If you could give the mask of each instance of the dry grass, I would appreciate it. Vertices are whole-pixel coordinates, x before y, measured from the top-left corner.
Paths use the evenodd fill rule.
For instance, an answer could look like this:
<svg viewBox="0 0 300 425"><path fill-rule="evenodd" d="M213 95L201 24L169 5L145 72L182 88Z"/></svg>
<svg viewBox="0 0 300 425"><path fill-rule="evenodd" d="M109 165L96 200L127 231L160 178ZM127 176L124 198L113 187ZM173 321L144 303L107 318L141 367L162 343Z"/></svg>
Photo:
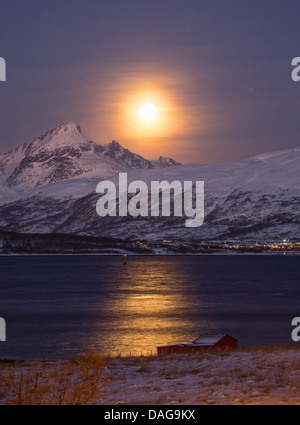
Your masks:
<svg viewBox="0 0 300 425"><path fill-rule="evenodd" d="M0 372L0 377L2 385L2 390L5 390L6 404L21 405L81 405L92 404L97 400L98 402L110 382L110 376L106 371L106 362L103 357L92 351L88 350L85 354L71 360L57 364L53 364L46 361L42 362L35 362L22 367L2 366Z"/></svg>

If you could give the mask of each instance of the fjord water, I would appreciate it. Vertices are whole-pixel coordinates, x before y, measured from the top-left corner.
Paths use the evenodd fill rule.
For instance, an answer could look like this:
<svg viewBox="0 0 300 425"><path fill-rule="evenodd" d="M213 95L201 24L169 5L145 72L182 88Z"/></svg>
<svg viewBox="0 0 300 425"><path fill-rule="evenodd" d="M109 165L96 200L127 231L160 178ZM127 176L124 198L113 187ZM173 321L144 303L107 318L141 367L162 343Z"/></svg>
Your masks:
<svg viewBox="0 0 300 425"><path fill-rule="evenodd" d="M7 342L0 342L0 358L65 358L84 351L86 345L104 354L156 353L156 345L184 342L190 342L202 333L227 333L237 338L240 346L294 344L291 338L291 320L300 315L300 256L263 256L245 255L229 256L128 256L127 265L123 265L123 256L0 256L0 316L6 320Z"/></svg>

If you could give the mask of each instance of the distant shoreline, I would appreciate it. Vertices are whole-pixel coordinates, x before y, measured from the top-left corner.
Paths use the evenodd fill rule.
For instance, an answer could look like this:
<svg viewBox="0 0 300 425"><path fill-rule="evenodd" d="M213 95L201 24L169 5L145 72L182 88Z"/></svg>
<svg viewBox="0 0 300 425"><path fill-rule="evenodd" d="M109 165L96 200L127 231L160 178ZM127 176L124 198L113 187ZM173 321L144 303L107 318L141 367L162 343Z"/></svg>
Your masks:
<svg viewBox="0 0 300 425"><path fill-rule="evenodd" d="M101 252L97 253L66 253L62 252L52 253L14 253L6 254L0 253L0 257L24 257L47 256L51 257L60 256L97 256L118 257L127 256L127 260L131 257L180 257L184 256L186 257L191 256L195 257L208 256L287 256L295 256L300 255L300 251L288 251L284 252L233 252L199 253L153 253L149 254L143 253L128 253L124 252L116 253L105 253Z"/></svg>
<svg viewBox="0 0 300 425"><path fill-rule="evenodd" d="M166 239L151 241L144 239L121 239L109 237L99 237L71 234L51 233L47 234L39 233L17 233L0 230L0 255L126 255L189 255L218 255L257 254L286 255L291 253L296 254L300 254L300 243L294 240L272 241L253 241L249 240L241 241L234 240L206 241L200 241L192 240L186 241Z"/></svg>
<svg viewBox="0 0 300 425"><path fill-rule="evenodd" d="M74 256L87 257L91 256L94 257L122 257L125 255L127 256L127 260L131 257L190 257L200 257L204 256L208 257L221 256L258 256L262 255L273 256L284 256L289 255L295 256L300 255L300 251L288 251L272 252L268 251L264 252L233 252L223 251L209 253L205 252L201 252L197 253L193 252L176 253L145 253L129 252L125 251L123 252L108 253L102 252L52 252L54 253L46 252L27 252L19 253L15 252L9 253L0 253L0 257L55 257L60 256L70 257Z"/></svg>

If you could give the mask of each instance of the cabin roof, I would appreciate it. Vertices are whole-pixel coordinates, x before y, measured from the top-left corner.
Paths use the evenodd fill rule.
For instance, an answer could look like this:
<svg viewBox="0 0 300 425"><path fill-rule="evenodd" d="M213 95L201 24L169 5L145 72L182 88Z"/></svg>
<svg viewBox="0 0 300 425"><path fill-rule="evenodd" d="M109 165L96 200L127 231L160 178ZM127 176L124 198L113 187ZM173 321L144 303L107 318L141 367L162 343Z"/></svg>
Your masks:
<svg viewBox="0 0 300 425"><path fill-rule="evenodd" d="M158 348L171 347L183 347L187 344L177 343L179 344L173 344L163 345L157 346Z"/></svg>
<svg viewBox="0 0 300 425"><path fill-rule="evenodd" d="M158 348L171 347L178 347L199 346L213 346L219 342L225 337L228 337L235 341L237 341L237 339L227 334L202 334L196 339L190 343L177 343L166 345L157 346Z"/></svg>
<svg viewBox="0 0 300 425"><path fill-rule="evenodd" d="M220 341L226 336L227 336L235 340L237 340L229 335L223 334L203 334L193 341L193 344L202 345L214 345Z"/></svg>

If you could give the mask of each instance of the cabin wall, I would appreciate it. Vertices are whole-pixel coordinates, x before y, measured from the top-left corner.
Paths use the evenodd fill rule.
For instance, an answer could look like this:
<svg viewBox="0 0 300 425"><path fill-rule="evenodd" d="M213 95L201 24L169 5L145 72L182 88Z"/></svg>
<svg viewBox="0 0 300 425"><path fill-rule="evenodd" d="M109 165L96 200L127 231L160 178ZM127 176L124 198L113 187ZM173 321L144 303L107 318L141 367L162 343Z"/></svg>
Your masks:
<svg viewBox="0 0 300 425"><path fill-rule="evenodd" d="M227 335L224 338L215 345L217 347L224 348L228 347L229 348L237 348L237 340Z"/></svg>
<svg viewBox="0 0 300 425"><path fill-rule="evenodd" d="M226 334L220 341L215 344L209 345L185 344L181 344L162 346L157 346L157 354L160 355L179 353L195 353L201 351L209 350L228 349L237 349L237 340Z"/></svg>
<svg viewBox="0 0 300 425"><path fill-rule="evenodd" d="M172 345L174 346L157 347L157 354L159 355L170 354L183 352L183 347L181 347L178 345Z"/></svg>

